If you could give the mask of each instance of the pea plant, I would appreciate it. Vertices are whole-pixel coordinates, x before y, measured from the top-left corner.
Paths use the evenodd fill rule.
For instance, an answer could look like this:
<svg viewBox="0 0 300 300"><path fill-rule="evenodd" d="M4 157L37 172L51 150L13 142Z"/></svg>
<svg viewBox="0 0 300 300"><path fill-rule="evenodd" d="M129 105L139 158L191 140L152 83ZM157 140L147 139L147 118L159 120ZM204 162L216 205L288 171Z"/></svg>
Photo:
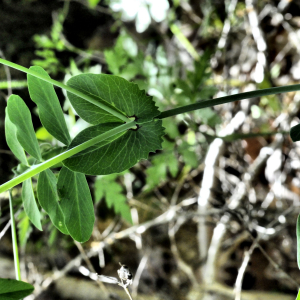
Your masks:
<svg viewBox="0 0 300 300"><path fill-rule="evenodd" d="M33 292L33 286L21 281L11 189L22 182L22 198L24 210L31 222L38 230L42 230L40 207L44 210L55 227L65 235L69 235L75 240L82 243L88 240L92 233L95 218L92 199L85 175L104 175L122 172L133 166L142 159L147 159L150 152L154 152L162 148L162 138L164 134L162 119L176 115L225 103L257 97L300 90L300 84L265 89L206 100L164 111L159 111L151 97L146 95L145 91L139 89L137 85L117 76L102 74L81 74L70 78L66 85L51 79L47 72L40 67L34 66L29 69L0 58L0 63L26 73L31 100L36 103L41 123L48 132L61 143L46 154L38 143L33 126L30 112L24 101L17 95L11 95L7 102L5 122L5 133L8 146L19 161L13 178L0 186L0 193L8 191L10 204L16 274L17 280L0 279L0 294L3 299L19 299ZM80 117L92 125L82 131L72 140L70 136L54 86L64 89L72 105ZM294 141L300 140L300 124L291 129L291 136ZM31 178L38 175L36 196L37 194L38 206L35 196ZM298 265L300 260L300 243L298 238ZM57 175L51 168L61 168ZM298 237L300 231L300 221L298 221Z"/></svg>

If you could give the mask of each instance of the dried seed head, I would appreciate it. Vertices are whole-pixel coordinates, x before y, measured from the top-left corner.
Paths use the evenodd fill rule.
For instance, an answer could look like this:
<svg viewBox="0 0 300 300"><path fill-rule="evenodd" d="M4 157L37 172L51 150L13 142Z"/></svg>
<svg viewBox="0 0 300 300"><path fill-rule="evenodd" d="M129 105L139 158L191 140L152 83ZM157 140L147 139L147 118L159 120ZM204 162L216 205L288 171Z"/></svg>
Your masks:
<svg viewBox="0 0 300 300"><path fill-rule="evenodd" d="M133 276L130 270L127 265L121 265L123 264L119 263L121 267L117 272L118 272L118 275L122 282L122 284L124 280L125 281L125 285L127 288L127 286L132 284L132 280Z"/></svg>

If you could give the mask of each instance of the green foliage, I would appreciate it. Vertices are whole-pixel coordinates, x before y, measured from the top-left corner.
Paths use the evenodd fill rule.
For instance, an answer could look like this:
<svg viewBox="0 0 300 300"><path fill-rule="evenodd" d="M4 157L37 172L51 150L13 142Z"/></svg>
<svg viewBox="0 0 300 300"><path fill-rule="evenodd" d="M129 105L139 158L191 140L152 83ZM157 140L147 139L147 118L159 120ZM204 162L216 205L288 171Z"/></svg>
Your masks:
<svg viewBox="0 0 300 300"><path fill-rule="evenodd" d="M145 70L143 66L145 62L145 58L143 54L138 51L137 45L133 39L127 34L122 30L119 36L114 47L110 49L104 51L105 59L109 70L112 74L120 76L128 80L132 79L138 75L144 74Z"/></svg>
<svg viewBox="0 0 300 300"><path fill-rule="evenodd" d="M30 220L39 230L42 230L41 221L40 222L41 216L34 195L31 178L29 178L23 182L22 189L22 197L24 208L24 209Z"/></svg>
<svg viewBox="0 0 300 300"><path fill-rule="evenodd" d="M58 70L62 70L62 67L59 60L56 56L56 54L54 50L46 49L42 49L44 50L37 50L35 51L36 55L40 56L42 59L36 59L32 61L33 64L41 67L49 72L49 74L53 74L56 75ZM46 36L44 37L39 37L35 38L35 42L38 44L46 44L47 46L47 42L50 41Z"/></svg>
<svg viewBox="0 0 300 300"><path fill-rule="evenodd" d="M106 140L91 147L69 158L63 162L65 166L76 172L80 172L91 175L104 175L114 173L119 173L133 166L141 159L147 159L149 152L153 152L161 148L162 136L164 133L161 120L154 120L154 121L143 124L136 130L129 130L125 133L120 135L115 138L115 136L111 138L110 143ZM117 127L120 123L103 123L83 130L71 143L70 148L74 147L83 142L110 130Z"/></svg>
<svg viewBox="0 0 300 300"><path fill-rule="evenodd" d="M93 205L89 189L84 174L104 174L117 173L128 169L141 159L147 159L149 153L161 148L161 138L164 133L161 120L153 119L160 114L151 98L145 95L145 91L140 91L136 85L116 76L85 74L73 77L67 83L74 88L68 95L78 114L91 123L98 124L82 131L71 143L68 150L64 152L64 148L54 148L41 151L33 129L30 113L25 103L20 97L12 95L8 102L6 123L8 144L23 164L37 164L36 160L31 158L27 161L23 148L34 158L41 160L58 157L57 162L62 162L61 156L82 145L86 145L78 154L64 161L65 165L73 171L63 167L60 172L58 180L49 169L44 171L39 175L37 187L38 200L41 206L49 216L54 225L63 233L69 234L78 241L83 242L88 240L92 232L94 220ZM38 106L40 119L46 130L60 141L67 145L70 143L70 138L59 102L51 83L44 82L51 79L44 70L39 67L32 67L28 76L28 83L31 98ZM34 191L30 177L23 182L23 202L25 211L30 220L38 229L42 230L40 220L41 216L34 197ZM113 131L124 126L120 120L119 115L131 117L136 120L134 130ZM130 221L130 211L123 198L119 196L115 201L122 203L115 209L117 213L121 212L123 217ZM108 206L116 205L109 193L106 191ZM89 95L92 103L82 99L82 95ZM19 169L26 172L32 169L27 167Z"/></svg>
<svg viewBox="0 0 300 300"><path fill-rule="evenodd" d="M53 24L51 29L50 36L44 35L34 35L34 41L38 50L34 51L36 55L41 57L41 59L36 59L32 61L33 65L43 67L41 68L45 69L48 73L56 75L58 71L64 71L63 67L56 55L56 51L60 51L67 50L67 48L62 38L61 39L63 28L63 23L65 19L66 15L64 10L60 10L55 16Z"/></svg>
<svg viewBox="0 0 300 300"><path fill-rule="evenodd" d="M146 170L147 178L147 185L146 190L150 190L161 183L167 179L167 172L170 171L170 174L174 177L175 177L178 171L178 161L172 150L173 146L173 143L170 143L166 141L164 141L163 145L165 146L163 147L166 151L154 157L151 162L152 164L153 165Z"/></svg>
<svg viewBox="0 0 300 300"><path fill-rule="evenodd" d="M0 299L3 300L11 300L15 299L18 300L29 295L33 292L34 288L33 286L25 282L20 281L11 279L6 279L0 278Z"/></svg>
<svg viewBox="0 0 300 300"><path fill-rule="evenodd" d="M269 96L265 96L261 97L260 104L260 105L264 106L264 110L266 110L266 109L272 113L272 114L277 113L281 110L281 104L279 99L277 95L267 95ZM259 88L263 88L262 89L273 87L272 86L268 79L265 77L263 81L259 84Z"/></svg>
<svg viewBox="0 0 300 300"><path fill-rule="evenodd" d="M124 194L121 185L116 182L116 178L121 174L110 174L112 175L101 176L97 176L94 186L95 200L97 202L104 198L106 203L109 208L114 208L115 213L121 215L123 219L124 219L130 223L132 223L130 209L126 201L127 200Z"/></svg>
<svg viewBox="0 0 300 300"><path fill-rule="evenodd" d="M37 104L39 111L39 116L41 121L43 125L50 134L60 141L66 145L70 145L71 139L67 127L60 104L52 84L46 82L42 80L31 75L28 75L28 87L31 99ZM51 78L41 67L31 67L30 69L46 77Z"/></svg>
<svg viewBox="0 0 300 300"><path fill-rule="evenodd" d="M174 179L178 174L179 170L178 155L181 155L182 160L187 166L197 168L199 159L195 151L195 147L187 142L183 140L178 147L174 142L170 142L164 139L163 146L164 151L156 155L151 159L151 166L147 168L146 172L147 176L147 184L145 188L146 191L149 191L163 183L168 179L168 172Z"/></svg>
<svg viewBox="0 0 300 300"><path fill-rule="evenodd" d="M20 97L15 95L11 95L8 100L7 105L7 112L10 120L17 128L17 137L18 141L25 151L40 161L42 159L37 139L36 138L33 126L30 112L28 108L24 102Z"/></svg>
<svg viewBox="0 0 300 300"><path fill-rule="evenodd" d="M296 300L300 300L300 290L298 290L298 292Z"/></svg>
<svg viewBox="0 0 300 300"><path fill-rule="evenodd" d="M22 164L26 165L28 164L26 156L23 148L19 142L17 138L17 130L15 125L10 121L9 116L7 112L7 108L6 107L5 114L5 135L6 141L9 147L12 152Z"/></svg>
<svg viewBox="0 0 300 300"><path fill-rule="evenodd" d="M198 162L199 158L197 156L195 152L195 146L190 145L188 142L184 141L179 145L178 150L178 151L182 156L183 160L185 163L185 164L194 168L195 168L198 166Z"/></svg>
<svg viewBox="0 0 300 300"><path fill-rule="evenodd" d="M170 66L164 49L160 45L156 50L156 56L154 61L150 56L144 56L140 57L140 53L136 46L135 42L123 31L119 36L114 48L105 51L106 61L111 72L116 75L124 76L128 79L138 77L146 80L134 80L157 100L157 104L161 109L165 109L171 105L186 105L200 100L209 98L215 94L216 88L211 86L207 86L206 82L211 76L210 64L209 64L211 52L207 51L200 57L199 61L194 61L194 69L186 72L186 77L181 79L178 73L180 67L178 63ZM157 155L151 160L152 165L147 171L147 189L150 190L167 179L168 170L172 169L173 175L178 167L177 159L179 154L186 165L193 167L197 167L199 160L197 156L195 146L184 141L185 136L180 136L178 129L178 121L183 120L182 115L175 118L163 119L163 125L166 130L166 134L175 141L171 141L167 151ZM190 126L193 127L194 122L200 122L208 125L212 127L220 123L221 119L211 108L206 108L194 112ZM130 52L126 49L126 44L131 45L134 50ZM126 72L129 65L132 72L133 73ZM177 147L176 141L180 141Z"/></svg>
<svg viewBox="0 0 300 300"><path fill-rule="evenodd" d="M65 223L69 233L76 240L80 242L86 242L90 238L93 228L95 219L94 214L93 204L89 188L84 174L74 172L64 167L60 171L58 179L57 189L60 200L60 205L65 219Z"/></svg>
<svg viewBox="0 0 300 300"><path fill-rule="evenodd" d="M211 52L207 50L200 58L198 61L194 61L194 71L187 71L187 76L183 79L178 78L175 82L176 87L178 91L173 95L178 105L185 105L199 101L211 98L217 91L216 87L206 85L207 80L211 77L211 72L209 63L211 54ZM202 122L212 127L217 126L215 125L220 124L221 120L220 117L210 108L208 107L203 109L194 111L193 113L196 122Z"/></svg>
<svg viewBox="0 0 300 300"><path fill-rule="evenodd" d="M55 242L57 239L58 230L55 228L57 227L55 227L50 224L50 234L48 240L48 244L49 246L53 246Z"/></svg>
<svg viewBox="0 0 300 300"><path fill-rule="evenodd" d="M27 87L27 81L25 80L12 80L8 82L9 81L1 81L0 79L0 90L7 90L8 88L17 89L23 88Z"/></svg>
<svg viewBox="0 0 300 300"><path fill-rule="evenodd" d="M204 103L200 110L195 105L193 109L182 108L181 114L189 111L188 115L164 119L167 137L163 144L164 151L152 156L151 165L146 171L147 177L146 188L147 192L167 180L167 176L180 177L185 170L198 167L201 151L208 144L209 134L195 133L200 125L204 124L215 133L215 126L220 124L220 118L212 108L209 100L218 90L206 84L211 75L210 66L210 51L206 51L200 56L182 33L177 25L173 24L170 29L195 59L194 65L185 68L178 61L171 66L163 47L148 46L145 55L130 36L122 31L114 47L104 52L109 71L115 75L96 74L82 74L72 77L65 88L69 99L79 116L92 125L79 133L72 141L56 94L49 76L41 67L33 67L29 69L42 76L42 79L33 74L28 74L28 85L31 98L37 105L40 119L44 127L38 133L45 140L52 142L49 134L68 147L39 146L32 124L30 113L26 105L20 97L13 95L9 98L6 112L5 127L7 144L20 162L15 171L15 175L29 175L23 183L22 194L23 203L26 214L19 220L19 235L21 244L24 245L30 231L30 221L41 231L41 214L35 199L35 191L30 178L40 172L30 173L34 168L56 157L55 164L47 165L48 169L39 174L37 187L37 194L40 205L49 216L55 227L65 234L70 234L76 241L83 242L88 240L93 230L94 220L93 204L85 174L98 175L94 185L96 202L105 197L106 205L132 224L130 211L122 187L117 181L119 173L135 165L139 160L148 158L149 152L160 151L164 130L157 105L162 111L172 107L193 105ZM35 53L43 59L33 61L54 74L64 69L56 55L57 51L71 50L76 53L78 49L66 45L61 37L66 14L62 10L56 17L49 37L36 35L35 40L40 49ZM262 106L269 108L273 114L281 110L280 102L270 89L267 93L246 93L243 98L232 96L216 99L215 104L225 103L256 96L262 96L258 116L263 115ZM223 25L221 18L208 2L202 30L204 35L214 28L221 32ZM17 299L25 295L15 294L16 290L7 295L1 286L9 286L8 282L0 282L0 299ZM79 150L71 158L63 155L99 137L100 139ZM291 129L291 136L294 141L300 140L300 124ZM297 225L298 265L300 269L300 222L298 217ZM124 131L113 131L134 120L136 126ZM49 167L62 167L57 178ZM91 9L98 4L100 0L87 0ZM178 122L182 122L188 129L179 132ZM266 79L259 87L269 88L270 84ZM224 138L231 140L238 138L237 133ZM52 243L57 232L55 228L52 232ZM151 98L138 88L144 88ZM273 70L275 78L279 70ZM178 6L180 1L175 1L174 6ZM87 95L91 101L81 96ZM134 79L136 84L127 81ZM24 149L31 157L27 158ZM152 51L156 51L154 60Z"/></svg>
<svg viewBox="0 0 300 300"><path fill-rule="evenodd" d="M13 65L18 69L27 72L30 95L33 101L37 103L41 121L47 131L58 140L69 146L67 150L63 148L41 152L32 125L30 113L25 103L18 96L12 95L8 101L6 126L8 144L21 162L17 170L17 177L11 181L19 183L50 167L64 165L57 180L54 174L49 169L39 175L37 192L40 204L47 213L55 226L64 233L70 233L74 239L85 241L89 238L93 225L92 201L84 174L101 175L119 173L131 167L141 159L147 159L150 152L160 149L164 130L160 118L166 118L167 114L160 113L151 97L147 96L138 86L114 75L96 74L82 74L72 77L66 86L51 79L44 70L36 66L29 70ZM165 180L169 174L174 177L179 175L178 157L185 164L191 167L197 167L200 156L199 142L207 143L203 134L201 139L194 134L192 130L179 134L177 122L184 122L188 127L196 129L201 123L213 128L220 122L220 118L210 107L214 104L226 103L260 95L266 96L272 94L273 88L262 92L248 92L244 94L227 96L217 99L201 101L212 96L216 90L206 85L210 72L209 64L210 54L207 50L194 65L193 69L180 76L178 70L182 67L177 64L169 66L166 54L161 46L157 48L155 61L149 56L144 59L133 40L122 32L114 48L105 52L110 70L118 75L123 74L128 78L139 77L138 83L151 95L160 100L158 104L162 110L172 106L184 105L178 113L191 112L186 118L181 116L164 121L169 142L165 142L165 151L153 157L151 166L148 170L147 188L151 189ZM66 89L68 97L79 116L92 125L82 131L71 141L59 103L52 84ZM40 229L40 215L34 197L34 192L31 182L25 180L24 185L26 194L23 198L25 210L31 221ZM129 210L121 193L121 186L115 187L118 196L114 200L110 190L101 190L102 196L106 196L108 206L113 206L116 212L121 212L123 217L130 221ZM57 31L53 32L52 40L58 39L59 25ZM27 162L24 151L31 155ZM199 108L203 109L192 113L191 111ZM281 92L286 90L281 88L275 92ZM74 214L74 219L69 212Z"/></svg>
<svg viewBox="0 0 300 300"><path fill-rule="evenodd" d="M96 7L97 5L100 1L101 0L88 0L89 6L92 8Z"/></svg>
<svg viewBox="0 0 300 300"><path fill-rule="evenodd" d="M64 163L67 167L77 172L94 175L117 173L121 172L131 167L139 160L143 158L147 159L149 152L153 152L161 148L161 137L164 133L161 121L157 120L153 120L159 113L151 98L146 96L144 92L139 90L137 85L116 76L100 74L99 75L89 74L82 74L71 78L68 82L68 85L92 96L98 102L129 117L134 117L138 125L136 130L130 130L117 136L114 136L109 140L104 141L66 160ZM91 103L88 103L83 99L73 94L68 92L68 96L73 106L79 115L85 120L90 123L99 125L85 129L72 141L70 148L71 148L120 125L117 121L121 122L117 117Z"/></svg>
<svg viewBox="0 0 300 300"><path fill-rule="evenodd" d="M57 180L56 176L52 172L52 171L48 169L39 174L37 189L37 193L39 202L42 208L46 211L55 227L65 234L69 234L69 233L65 224L65 218L59 202L57 191Z"/></svg>
<svg viewBox="0 0 300 300"><path fill-rule="evenodd" d="M30 221L28 217L24 211L21 211L17 218L18 218L18 225L17 223L18 231L18 238L21 248L22 246L23 250L27 242L29 236L32 230L32 228L30 224Z"/></svg>
<svg viewBox="0 0 300 300"><path fill-rule="evenodd" d="M160 114L151 97L146 96L145 92L140 90L136 84L130 83L126 80L120 77L102 74L81 74L70 79L67 84L79 91L92 96L96 101L108 106L117 111L122 113L128 117L135 117L137 123L142 124L150 121ZM77 96L72 93L68 92L68 97L74 108L80 117L91 124L96 125L100 123L115 122L120 120L102 109L91 103L87 104L85 100Z"/></svg>

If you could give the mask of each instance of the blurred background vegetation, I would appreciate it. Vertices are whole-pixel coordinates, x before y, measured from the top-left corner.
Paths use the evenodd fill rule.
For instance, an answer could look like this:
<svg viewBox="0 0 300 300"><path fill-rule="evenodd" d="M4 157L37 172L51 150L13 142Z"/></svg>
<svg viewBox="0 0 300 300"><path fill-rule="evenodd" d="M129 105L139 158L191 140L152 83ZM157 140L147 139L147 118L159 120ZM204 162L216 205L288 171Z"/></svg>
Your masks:
<svg viewBox="0 0 300 300"><path fill-rule="evenodd" d="M44 217L42 233L33 227L23 211L20 189L14 188L15 207L22 264L22 279L35 285L35 294L25 299L128 299L123 290L117 286L97 284L86 276L91 272L115 277L119 262L129 265L134 274L132 293L134 299L225 299L294 299L300 282L300 274L297 266L295 226L300 204L300 149L297 143L292 143L288 134L290 127L299 123L300 92L295 92L240 101L164 119L163 124L166 129L162 151L158 151L126 172L105 176L87 177L93 194L96 220L93 234L89 242L82 245L61 234ZM54 79L66 82L71 76L86 72L112 74L136 83L152 97L161 111L203 100L258 89L298 83L300 78L300 2L284 0L244 0L72 0L68 1L24 0L0 0L0 53L1 57L26 67L37 65L43 67ZM44 149L45 159L49 149L58 144L41 125L35 107L28 94L25 74L0 66L0 182L4 183L13 176L12 169L18 164L6 145L4 131L4 117L7 97L12 93L20 95L33 112L33 120L37 136ZM7 193L0 194L0 277L14 277ZM88 126L73 110L64 92L57 90L72 138Z"/></svg>

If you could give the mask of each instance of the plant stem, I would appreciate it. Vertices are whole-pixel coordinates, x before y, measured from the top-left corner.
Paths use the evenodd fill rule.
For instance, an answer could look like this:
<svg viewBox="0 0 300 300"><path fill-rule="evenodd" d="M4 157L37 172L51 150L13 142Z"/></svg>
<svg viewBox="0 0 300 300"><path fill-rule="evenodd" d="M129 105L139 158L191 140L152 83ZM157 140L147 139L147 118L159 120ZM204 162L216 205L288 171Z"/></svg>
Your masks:
<svg viewBox="0 0 300 300"><path fill-rule="evenodd" d="M21 280L20 265L19 260L18 249L17 238L15 222L14 215L12 200L12 197L11 190L9 190L9 198L10 214L11 222L12 240L13 247L14 261L16 277L17 280Z"/></svg>
<svg viewBox="0 0 300 300"><path fill-rule="evenodd" d="M200 109L222 104L250 98L258 97L283 93L296 91L300 91L300 84L295 84L297 85L292 85L279 87L275 87L271 88L248 92L227 96L222 97L209 100L206 100L180 107L162 112L157 118L161 119L180 114Z"/></svg>
<svg viewBox="0 0 300 300"><path fill-rule="evenodd" d="M300 300L300 290L299 288L296 300Z"/></svg>
<svg viewBox="0 0 300 300"><path fill-rule="evenodd" d="M66 90L69 92L74 94L97 106L111 114L115 116L121 120L125 122L129 122L129 120L126 116L110 107L109 107L104 104L100 102L99 102L92 97L81 92L73 88L62 83L46 77L34 71L16 64L0 58L0 63L1 63L10 67L26 73L36 77L54 85Z"/></svg>
<svg viewBox="0 0 300 300"><path fill-rule="evenodd" d="M174 23L170 25L170 29L172 32L192 57L194 59L197 61L200 59L199 55L194 47L191 43L182 32L178 26Z"/></svg>
<svg viewBox="0 0 300 300"><path fill-rule="evenodd" d="M128 296L130 300L133 300L129 292L128 288L123 286L124 289Z"/></svg>
<svg viewBox="0 0 300 300"><path fill-rule="evenodd" d="M62 161L90 147L110 137L125 131L130 128L134 128L136 125L135 121L131 121L130 123L126 123L119 126L106 132L83 143L56 156L48 160L37 165L32 166L26 171L20 175L7 182L0 186L0 193L5 191L13 187L31 177L41 172Z"/></svg>

